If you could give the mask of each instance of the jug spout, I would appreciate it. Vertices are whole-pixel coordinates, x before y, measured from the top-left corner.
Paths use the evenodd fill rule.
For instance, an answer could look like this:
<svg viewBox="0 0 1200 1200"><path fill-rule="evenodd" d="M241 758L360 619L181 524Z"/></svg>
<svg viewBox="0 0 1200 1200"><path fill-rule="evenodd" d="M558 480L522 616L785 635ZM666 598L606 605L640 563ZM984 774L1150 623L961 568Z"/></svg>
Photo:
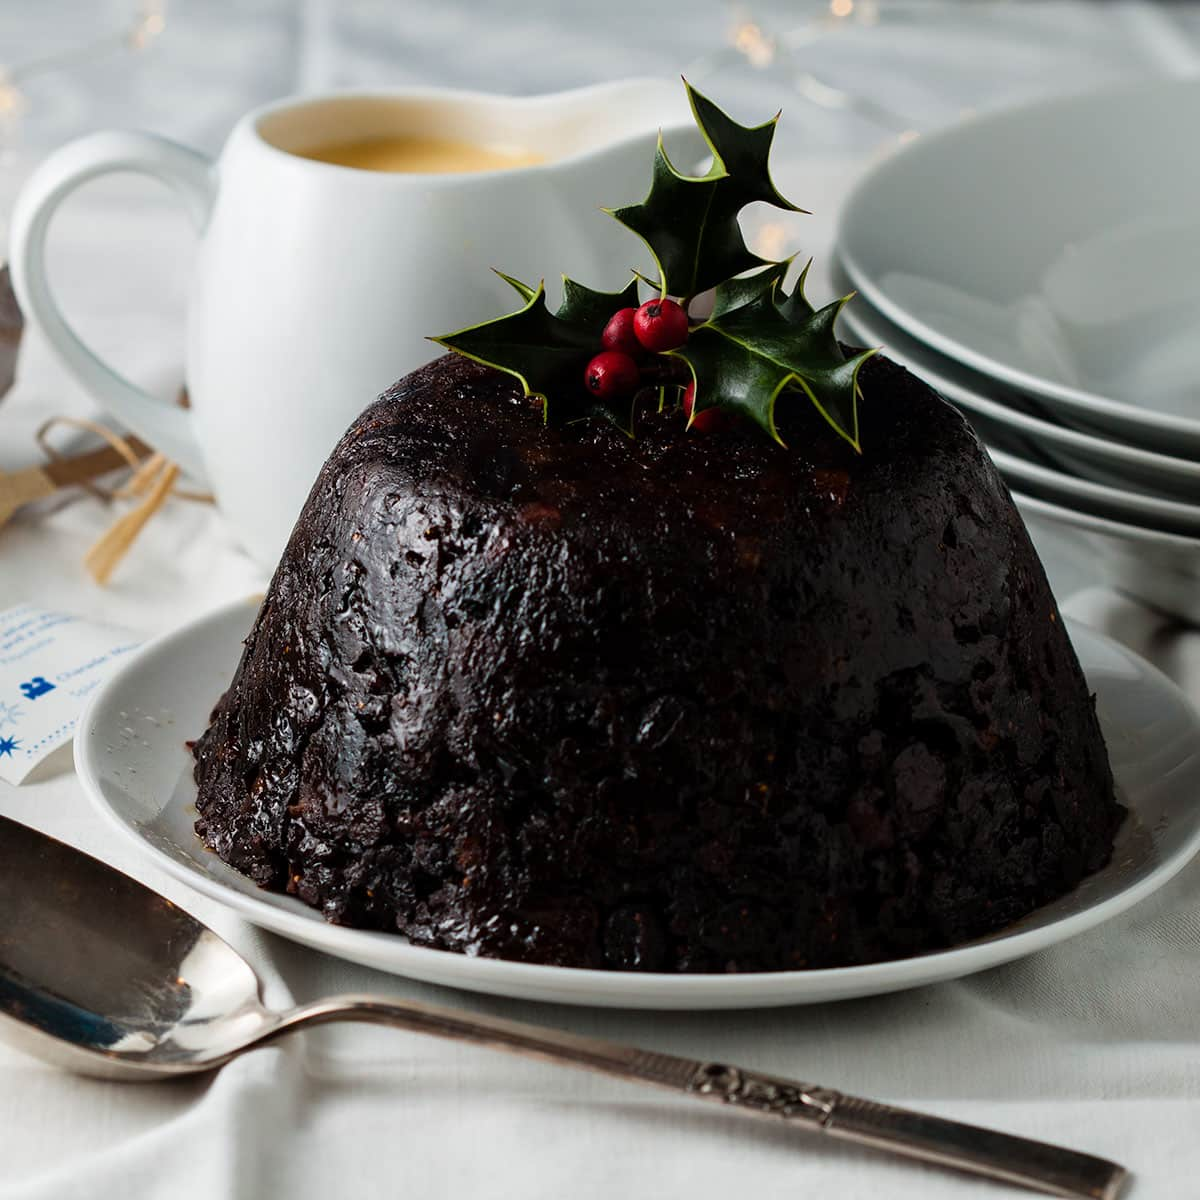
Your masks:
<svg viewBox="0 0 1200 1200"><path fill-rule="evenodd" d="M618 290L627 283L634 268L649 270L652 265L635 237L598 208L617 208L643 201L649 188L656 145L660 135L672 164L685 173L703 173L712 154L693 118L682 84L658 79L628 79L525 100L528 125L524 137L548 160L540 169L538 209L546 249L554 248L555 262L546 264L548 290L554 294L559 272L603 290Z"/></svg>
<svg viewBox="0 0 1200 1200"><path fill-rule="evenodd" d="M694 123L682 83L652 78L631 78L527 99L528 134L550 163L564 164L577 158L605 152L628 142L641 142L648 135L656 136L661 129L671 139L668 148L702 159L708 149ZM686 142L682 141L689 131L696 136Z"/></svg>

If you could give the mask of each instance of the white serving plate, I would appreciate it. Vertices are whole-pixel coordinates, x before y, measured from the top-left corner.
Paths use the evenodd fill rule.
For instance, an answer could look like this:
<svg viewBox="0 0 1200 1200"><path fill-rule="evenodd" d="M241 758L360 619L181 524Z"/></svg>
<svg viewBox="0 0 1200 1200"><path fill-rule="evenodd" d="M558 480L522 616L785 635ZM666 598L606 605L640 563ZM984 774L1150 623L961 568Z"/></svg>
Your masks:
<svg viewBox="0 0 1200 1200"><path fill-rule="evenodd" d="M933 348L978 371L1053 404L1068 419L1179 456L1200 458L1200 214L1200 156L1179 152L1194 139L1195 112L1200 108L1200 79L1153 80L1083 95L1055 98L981 117L912 142L863 177L842 211L838 233L839 254L856 288L887 318Z"/></svg>
<svg viewBox="0 0 1200 1200"><path fill-rule="evenodd" d="M860 295L841 312L840 327L852 342L865 346L883 346L885 355L916 373L949 400L972 416L980 418L986 436L988 421L1030 441L1042 454L1079 476L1116 487L1128 486L1147 494L1195 500L1200 497L1200 462L1164 454L1054 423L1025 410L1026 401L991 380L968 371L941 356L882 317Z"/></svg>
<svg viewBox="0 0 1200 1200"><path fill-rule="evenodd" d="M206 850L192 832L195 793L185 741L202 733L211 708L233 674L256 607L239 602L148 644L97 691L80 721L75 750L79 776L88 794L111 825L163 870L264 928L338 957L411 978L477 991L551 1002L633 1008L702 1010L810 1003L883 993L963 976L1044 949L1118 914L1168 881L1200 847L1200 718L1172 682L1134 654L1080 625L1070 627L1091 686L1095 690L1115 773L1131 815L1122 827L1112 862L1068 895L993 936L950 950L905 959L842 969L726 975L647 974L558 968L475 957L411 946L402 936L333 926L294 898L260 890Z"/></svg>

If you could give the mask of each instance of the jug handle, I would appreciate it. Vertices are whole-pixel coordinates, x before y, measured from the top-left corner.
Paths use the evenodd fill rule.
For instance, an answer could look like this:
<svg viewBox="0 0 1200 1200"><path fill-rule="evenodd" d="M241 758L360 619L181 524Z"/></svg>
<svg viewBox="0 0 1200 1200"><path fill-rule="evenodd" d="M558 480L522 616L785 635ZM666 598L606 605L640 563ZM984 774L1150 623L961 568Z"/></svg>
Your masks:
<svg viewBox="0 0 1200 1200"><path fill-rule="evenodd" d="M192 474L203 477L204 470L191 412L154 397L115 371L88 348L65 319L48 283L45 262L47 232L52 218L62 201L83 183L112 172L144 173L169 185L180 196L194 225L201 231L210 212L214 190L212 164L204 155L157 136L133 132L98 132L67 144L47 158L24 185L13 212L10 253L12 281L20 305L48 340L75 378L109 411L160 452Z"/></svg>

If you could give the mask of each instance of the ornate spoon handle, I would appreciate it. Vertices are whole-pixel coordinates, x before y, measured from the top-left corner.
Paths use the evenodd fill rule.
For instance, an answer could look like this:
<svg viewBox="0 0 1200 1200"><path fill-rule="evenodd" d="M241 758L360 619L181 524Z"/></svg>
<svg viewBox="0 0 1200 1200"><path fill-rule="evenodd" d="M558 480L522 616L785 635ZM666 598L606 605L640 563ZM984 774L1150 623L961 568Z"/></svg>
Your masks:
<svg viewBox="0 0 1200 1200"><path fill-rule="evenodd" d="M266 1039L304 1026L342 1020L364 1021L474 1043L669 1089L693 1098L718 1102L748 1114L776 1118L836 1137L1052 1195L1097 1200L1115 1200L1128 1174L1122 1167L1110 1161L1052 1145L850 1096L828 1088L768 1076L732 1066L657 1053L524 1023L369 996L343 996L307 1005L282 1016Z"/></svg>

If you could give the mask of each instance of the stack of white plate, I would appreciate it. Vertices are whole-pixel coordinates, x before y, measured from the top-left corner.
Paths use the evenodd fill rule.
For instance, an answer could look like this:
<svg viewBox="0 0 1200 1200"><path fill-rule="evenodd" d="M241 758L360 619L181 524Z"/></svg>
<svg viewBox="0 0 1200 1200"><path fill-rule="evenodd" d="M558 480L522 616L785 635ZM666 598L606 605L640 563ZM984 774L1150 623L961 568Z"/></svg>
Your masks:
<svg viewBox="0 0 1200 1200"><path fill-rule="evenodd" d="M1075 541L1087 544L1110 583L1166 611L1200 623L1200 155L1188 152L1200 110L1200 80L1162 80L995 113L911 143L870 172L852 194L840 222L836 266L840 284L859 293L841 317L843 340L875 346L922 376L962 410L976 426L1027 519L1069 528Z"/></svg>

